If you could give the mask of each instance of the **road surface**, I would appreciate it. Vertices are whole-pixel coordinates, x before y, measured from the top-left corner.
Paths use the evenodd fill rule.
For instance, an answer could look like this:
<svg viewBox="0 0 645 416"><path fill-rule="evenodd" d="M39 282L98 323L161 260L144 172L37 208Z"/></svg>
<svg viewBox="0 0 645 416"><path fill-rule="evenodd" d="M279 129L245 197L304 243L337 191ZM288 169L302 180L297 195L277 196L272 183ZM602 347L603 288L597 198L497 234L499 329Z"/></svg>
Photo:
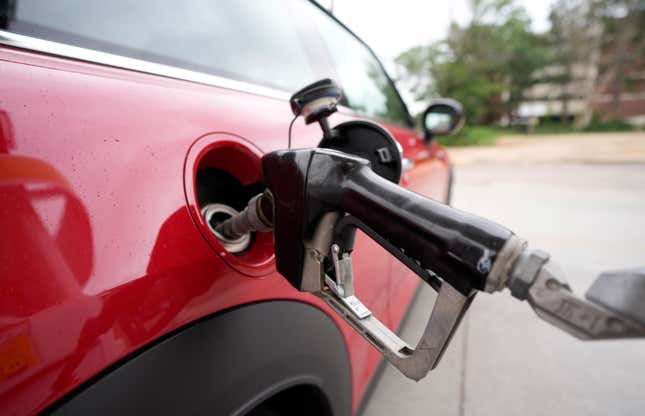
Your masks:
<svg viewBox="0 0 645 416"><path fill-rule="evenodd" d="M509 163L516 164L573 162L594 163L645 162L645 132L638 132L622 133L589 133L535 136L517 136L503 137L497 140L497 146L453 148L450 152L453 162L457 165L480 163Z"/></svg>

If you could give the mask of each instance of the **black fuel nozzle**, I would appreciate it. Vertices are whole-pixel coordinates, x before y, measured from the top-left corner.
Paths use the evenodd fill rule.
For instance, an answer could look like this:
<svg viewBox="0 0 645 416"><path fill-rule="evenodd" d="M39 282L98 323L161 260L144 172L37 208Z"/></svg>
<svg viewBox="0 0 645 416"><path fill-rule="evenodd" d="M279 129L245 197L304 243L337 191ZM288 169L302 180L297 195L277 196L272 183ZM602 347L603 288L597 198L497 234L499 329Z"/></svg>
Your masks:
<svg viewBox="0 0 645 416"><path fill-rule="evenodd" d="M622 272L609 277L621 279L618 286L605 276L588 294L586 301L573 294L555 264L544 253L528 250L524 241L497 223L453 208L410 191L375 173L366 159L329 149L301 149L271 152L262 158L263 171L268 190L246 209L256 214L271 211L277 271L297 290L311 293L321 298L407 377L419 380L437 365L477 292L481 291L494 292L508 287L514 296L529 303L541 317L557 327L583 339L645 337L645 311L640 307L645 290L645 274L643 270ZM424 331L416 347L412 347L381 323L355 295L352 263L353 237L356 229L360 229L404 263L439 293Z"/></svg>
<svg viewBox="0 0 645 416"><path fill-rule="evenodd" d="M277 151L265 155L262 160L266 191L252 198L241 213L219 224L215 230L223 237L233 239L251 232L273 230L277 269L296 288L302 291L307 241L311 239L321 218L329 213L338 213L338 220L331 225L334 243L347 253L352 250L353 234L358 227L437 289L439 285L434 276L439 276L462 293L467 294L474 290L486 290L487 279L499 254L513 237L513 233L499 224L445 205L410 191L375 173L367 160L334 150L315 148Z"/></svg>
<svg viewBox="0 0 645 416"><path fill-rule="evenodd" d="M277 269L297 288L301 288L305 253L305 243L313 235L317 223L327 212L338 212L341 218L347 213L359 220L353 224L380 238L399 252L403 252L423 269L429 269L463 293L485 289L486 280L500 251L513 236L511 231L496 223L445 205L410 191L376 174L366 160L329 149L302 149L272 152L263 157L263 169L266 183L274 196L274 228Z"/></svg>
<svg viewBox="0 0 645 416"><path fill-rule="evenodd" d="M509 241L514 241L513 233L498 224L452 208L410 191L376 173L366 159L329 149L302 149L271 152L262 159L265 182L274 196L274 241L277 270L299 291L309 292L323 299L407 377L419 380L437 365L477 291L484 290L487 278L492 272L497 257L508 250ZM411 347L379 321L355 294L352 264L353 237L356 229L360 229L405 264L439 293L425 330L416 348Z"/></svg>
<svg viewBox="0 0 645 416"><path fill-rule="evenodd" d="M584 299L573 294L557 265L544 253L526 248L526 242L504 227L492 221L448 206L410 191L380 176L371 169L367 160L329 149L302 149L273 152L262 157L265 180L274 197L274 228L277 269L296 289L313 293L322 298L406 376L418 381L437 365L474 296L478 291L495 292L508 287L516 298L527 301L539 316L551 324L582 339L645 338L645 309L642 301L645 294L645 268L602 275ZM376 319L354 294L351 252L353 248L353 233L357 227L404 263L439 293L426 327L416 348L412 348Z"/></svg>

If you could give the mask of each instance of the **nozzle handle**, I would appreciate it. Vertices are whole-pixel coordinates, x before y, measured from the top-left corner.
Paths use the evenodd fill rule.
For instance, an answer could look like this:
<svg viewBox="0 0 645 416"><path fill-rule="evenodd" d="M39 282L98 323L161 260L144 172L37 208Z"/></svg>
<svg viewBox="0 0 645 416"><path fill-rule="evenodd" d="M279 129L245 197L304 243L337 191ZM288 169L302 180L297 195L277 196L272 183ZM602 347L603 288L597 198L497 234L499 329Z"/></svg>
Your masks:
<svg viewBox="0 0 645 416"><path fill-rule="evenodd" d="M298 149L272 152L262 157L265 180L275 197L275 245L278 270L297 288L301 289L305 251L303 242L312 234L316 224L323 215L330 212L349 213L361 221L424 268L431 270L465 295L473 290L484 290L495 261L507 242L515 236L511 231L494 222L456 209L410 191L376 174L367 160L329 149Z"/></svg>
<svg viewBox="0 0 645 416"><path fill-rule="evenodd" d="M315 176L311 172L323 172L324 168L334 166L342 156L329 154L317 153L312 163L308 185L312 196L317 194L335 204L342 210L356 217L393 245L404 251L405 255L415 260L425 269L431 270L463 293L473 290L484 290L487 278L499 253L513 234L510 230L494 222L454 208L408 190L379 176L366 164L348 162L350 166L340 167L336 173L343 179L331 181L325 175Z"/></svg>

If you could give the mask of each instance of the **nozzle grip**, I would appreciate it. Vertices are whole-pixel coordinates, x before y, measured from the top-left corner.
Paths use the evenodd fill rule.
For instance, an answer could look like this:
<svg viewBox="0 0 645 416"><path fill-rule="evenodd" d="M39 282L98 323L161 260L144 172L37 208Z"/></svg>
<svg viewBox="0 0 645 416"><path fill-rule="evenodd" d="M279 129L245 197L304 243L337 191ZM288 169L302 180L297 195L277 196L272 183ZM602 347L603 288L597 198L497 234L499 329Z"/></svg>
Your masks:
<svg viewBox="0 0 645 416"><path fill-rule="evenodd" d="M423 268L430 269L464 294L473 289L484 290L487 278L498 253L513 233L504 227L481 217L461 211L408 190L385 179L373 172L367 164L348 161L342 167L331 173L332 177L325 175L312 175L312 172L324 172L325 168L336 165L337 155L316 154L311 164L308 182L310 198L317 198L356 217L393 245L403 250L407 256L417 260Z"/></svg>
<svg viewBox="0 0 645 416"><path fill-rule="evenodd" d="M274 229L277 268L296 289L301 289L305 251L304 242L313 235L317 223L327 212L349 213L361 221L424 268L431 270L465 295L474 289L484 290L487 277L501 249L513 235L511 231L491 221L456 209L410 191L381 177L372 171L367 160L329 149L300 149L271 152L263 157L263 168L265 179L275 198Z"/></svg>

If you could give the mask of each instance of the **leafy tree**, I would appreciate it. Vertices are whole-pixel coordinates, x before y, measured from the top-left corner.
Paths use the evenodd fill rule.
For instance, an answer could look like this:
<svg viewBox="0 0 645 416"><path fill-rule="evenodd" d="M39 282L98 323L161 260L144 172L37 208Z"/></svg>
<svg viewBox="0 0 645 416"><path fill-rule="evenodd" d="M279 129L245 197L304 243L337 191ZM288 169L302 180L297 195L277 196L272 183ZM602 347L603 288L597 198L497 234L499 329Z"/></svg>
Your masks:
<svg viewBox="0 0 645 416"><path fill-rule="evenodd" d="M471 0L472 20L463 28L453 22L445 40L426 46L418 46L402 53L396 60L399 70L399 77L405 79L416 100L425 100L437 95L453 97L463 103L467 118L472 123L489 123L498 120L503 113L510 115L516 110L524 92L533 82L531 74L543 65L547 56L542 39L530 31L530 20L522 7L517 6L510 0ZM507 99L502 99L505 92Z"/></svg>

